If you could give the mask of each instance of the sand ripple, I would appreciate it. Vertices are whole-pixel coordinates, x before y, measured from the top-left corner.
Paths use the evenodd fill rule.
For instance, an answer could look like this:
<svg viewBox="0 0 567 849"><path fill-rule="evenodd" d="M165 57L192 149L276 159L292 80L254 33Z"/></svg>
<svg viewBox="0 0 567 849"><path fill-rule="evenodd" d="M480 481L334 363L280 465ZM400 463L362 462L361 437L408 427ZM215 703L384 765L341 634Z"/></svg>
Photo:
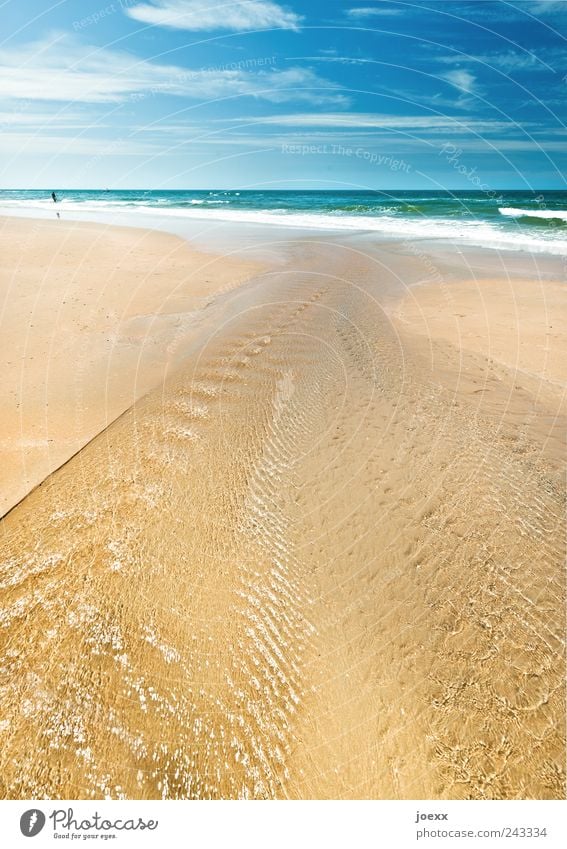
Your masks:
<svg viewBox="0 0 567 849"><path fill-rule="evenodd" d="M354 281L351 255L329 245L291 274L271 275L244 292L224 324L167 384L136 404L6 517L2 524L1 556L3 652L0 781L3 797L221 798L328 797L421 798L557 798L563 794L564 669L562 659L563 606L562 479L532 432L518 436L517 424L433 372L426 344L400 334L376 299L376 267L360 258Z"/></svg>

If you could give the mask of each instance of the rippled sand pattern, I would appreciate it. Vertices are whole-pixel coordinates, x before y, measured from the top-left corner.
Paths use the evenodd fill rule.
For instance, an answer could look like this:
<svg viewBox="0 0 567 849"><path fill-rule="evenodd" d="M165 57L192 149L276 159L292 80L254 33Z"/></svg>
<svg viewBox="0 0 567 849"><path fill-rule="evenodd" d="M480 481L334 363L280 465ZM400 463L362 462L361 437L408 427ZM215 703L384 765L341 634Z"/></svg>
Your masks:
<svg viewBox="0 0 567 849"><path fill-rule="evenodd" d="M354 285L352 254L330 246L298 272L271 274L245 288L237 306L177 376L136 404L6 517L2 524L2 686L0 784L3 797L116 798L555 798L564 796L564 740L562 431L553 410L548 429L523 428L509 415L528 391L498 373L502 402L490 408L471 390L434 375L425 342L401 336L373 296L379 269L359 257ZM471 355L466 374L488 368L481 355ZM447 374L456 367L447 348Z"/></svg>

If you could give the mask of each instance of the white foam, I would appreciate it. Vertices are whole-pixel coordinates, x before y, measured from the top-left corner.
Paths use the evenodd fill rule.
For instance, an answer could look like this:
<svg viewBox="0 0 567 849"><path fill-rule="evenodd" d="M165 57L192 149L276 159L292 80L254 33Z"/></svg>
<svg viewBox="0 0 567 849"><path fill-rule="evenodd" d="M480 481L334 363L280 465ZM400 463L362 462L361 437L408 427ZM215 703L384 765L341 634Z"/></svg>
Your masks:
<svg viewBox="0 0 567 849"><path fill-rule="evenodd" d="M295 228L305 230L376 232L393 238L408 239L446 240L499 250L511 250L567 256L567 239L547 234L532 235L518 230L511 231L486 222L440 218L413 218L385 215L372 216L306 212L290 212L246 209L204 208L200 205L185 208L156 205L154 201L102 201L96 200L81 202L66 199L55 205L51 200L3 200L0 212L22 214L36 210L65 211L75 213L114 213L112 223L120 223L115 214L126 206L128 213L180 219L194 219ZM541 211L545 217L567 216L567 211ZM513 208L504 208L503 214L512 214ZM516 210L522 214L533 215L532 211Z"/></svg>
<svg viewBox="0 0 567 849"><path fill-rule="evenodd" d="M567 210L534 210L509 207L499 208L499 212L504 216L517 217L526 217L546 219L559 219L567 222Z"/></svg>
<svg viewBox="0 0 567 849"><path fill-rule="evenodd" d="M259 210L209 209L190 209L168 208L159 210L160 215L178 218L195 218L236 223L292 227L300 229L371 232L376 232L397 238L439 239L466 242L472 245L502 250L514 250L567 255L567 239L529 235L519 232L510 232L487 223L468 221L456 221L448 219L389 217L391 216L356 216L315 213L283 213ZM140 212L150 215L155 211L145 206Z"/></svg>

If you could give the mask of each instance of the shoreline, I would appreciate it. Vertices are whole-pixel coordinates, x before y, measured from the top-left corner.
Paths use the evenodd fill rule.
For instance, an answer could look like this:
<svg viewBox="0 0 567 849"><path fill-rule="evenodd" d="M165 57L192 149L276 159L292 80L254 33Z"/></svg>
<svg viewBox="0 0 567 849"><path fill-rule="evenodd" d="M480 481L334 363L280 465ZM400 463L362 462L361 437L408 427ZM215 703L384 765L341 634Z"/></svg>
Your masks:
<svg viewBox="0 0 567 849"><path fill-rule="evenodd" d="M0 795L4 798L182 798L555 799L564 797L565 682L561 643L564 620L564 394L553 383L565 340L559 333L545 354L547 318L538 293L555 266L538 258L538 282L489 275L457 253L432 259L443 280L432 285L425 256L361 238L289 240L287 235L275 243L280 263L255 275L203 311L204 323L180 364L4 517L0 537L2 636L10 647L0 740ZM552 283L549 310L560 321L567 299ZM246 242L241 255L255 254Z"/></svg>
<svg viewBox="0 0 567 849"><path fill-rule="evenodd" d="M442 236L412 230L411 218L395 229L354 226L354 218L350 227L333 226L333 219L315 224L309 221L309 216L280 215L272 220L236 215L227 216L212 214L195 209L188 213L176 214L179 210L160 210L150 207L110 209L81 209L80 205L68 207L62 202L56 210L55 205L44 207L2 207L0 201L0 218L5 217L44 220L55 220L58 215L64 214L66 222L93 222L111 226L156 230L179 236L207 251L215 252L220 237L226 250L241 249L243 241L251 249L259 254L260 261L267 259L260 246L264 244L271 246L302 238L347 240L361 238L381 244L391 244L400 248L409 244L418 246L417 253L478 255L487 254L493 258L501 258L504 265L510 260L537 262L555 262L564 275L565 269L564 260L567 243L542 242L534 245L532 235L524 234L525 243L520 242L476 241L459 234L447 233ZM273 260L274 256L268 247L268 259ZM439 222L432 216L431 221L439 227Z"/></svg>
<svg viewBox="0 0 567 849"><path fill-rule="evenodd" d="M285 202L286 192L270 192L281 199L276 206L267 202L250 206L247 202L256 192L206 191L188 191L166 192L154 206L147 200L157 192L116 191L108 192L68 190L60 200L57 211L46 197L5 199L6 207L0 206L0 214L53 216L61 214L77 220L97 220L119 225L126 217L146 226L187 234L204 227L211 229L235 228L241 232L284 231L289 233L332 234L336 239L359 233L371 234L380 241L398 241L429 242L506 253L563 257L567 251L567 240L559 238L560 232L549 238L540 231L525 226L526 219L567 221L567 209L555 209L553 195L561 196L561 191L533 194L522 200L521 192L502 190L501 202L505 205L504 194L521 208L506 206L477 211L473 218L454 218L454 212L461 212L461 194L466 206L467 192L447 192L445 196L456 202L456 207L442 214L434 208L423 211L422 201L427 202L428 192L406 193L406 202L414 212L421 210L422 214L412 216L406 206L397 206L397 198L379 191L376 196L394 205L381 207L378 216L370 206L365 212L347 190L334 194L333 209L342 213L334 216L326 204L309 208L302 204L288 206ZM183 200L178 205L168 203L172 194ZM317 196L317 191L305 191L304 196ZM328 189L322 195L333 196Z"/></svg>

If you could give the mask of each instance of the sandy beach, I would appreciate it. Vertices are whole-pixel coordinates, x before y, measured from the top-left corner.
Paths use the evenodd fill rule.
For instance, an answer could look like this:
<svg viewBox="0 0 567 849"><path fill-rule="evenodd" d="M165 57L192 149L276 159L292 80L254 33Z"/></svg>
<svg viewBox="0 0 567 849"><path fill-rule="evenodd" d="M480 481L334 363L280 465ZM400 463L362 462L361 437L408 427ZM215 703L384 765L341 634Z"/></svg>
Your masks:
<svg viewBox="0 0 567 849"><path fill-rule="evenodd" d="M455 253L432 283L424 254L397 245L308 238L290 244L286 265L273 269L255 266L243 256L209 257L174 237L142 230L5 220L0 231L3 248L3 504L12 508L0 525L1 628L0 795L4 798L193 798L558 799L565 795L564 536L565 386L563 376L567 296L558 261L537 260L537 274L516 272L512 253L506 274L475 270Z"/></svg>
<svg viewBox="0 0 567 849"><path fill-rule="evenodd" d="M0 516L151 388L157 386L184 357L193 340L196 321L213 295L230 288L252 274L258 266L241 260L212 256L190 249L186 242L164 233L86 223L0 218L0 249L2 257L0 284L0 359L4 375L0 391L2 467L0 473Z"/></svg>

